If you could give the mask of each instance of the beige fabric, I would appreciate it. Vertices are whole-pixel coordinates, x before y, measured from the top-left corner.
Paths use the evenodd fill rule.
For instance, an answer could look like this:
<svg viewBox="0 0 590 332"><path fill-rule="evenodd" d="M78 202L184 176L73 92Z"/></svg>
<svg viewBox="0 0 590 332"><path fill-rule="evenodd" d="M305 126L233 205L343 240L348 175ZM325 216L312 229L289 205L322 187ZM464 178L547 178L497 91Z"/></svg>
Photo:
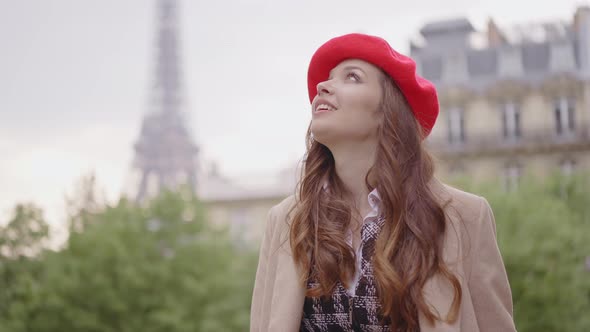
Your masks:
<svg viewBox="0 0 590 332"><path fill-rule="evenodd" d="M495 223L492 211L485 198L461 191L433 180L431 184L431 191L443 202L450 201L445 210L448 217L449 226L445 236L443 255L446 262L459 279L463 293L460 314L456 322L452 325L438 322L432 327L420 313L420 327L422 332L507 332L516 331L513 320L511 292L502 258L497 245ZM286 214L296 201L292 195L270 210L264 236L261 244L259 261L253 293L251 312L250 332L278 331L283 332L299 331L305 290L299 281L299 275L292 258L288 238L289 226ZM439 313L446 315L452 302L453 287L445 279L435 276L425 285L424 292L427 302Z"/></svg>

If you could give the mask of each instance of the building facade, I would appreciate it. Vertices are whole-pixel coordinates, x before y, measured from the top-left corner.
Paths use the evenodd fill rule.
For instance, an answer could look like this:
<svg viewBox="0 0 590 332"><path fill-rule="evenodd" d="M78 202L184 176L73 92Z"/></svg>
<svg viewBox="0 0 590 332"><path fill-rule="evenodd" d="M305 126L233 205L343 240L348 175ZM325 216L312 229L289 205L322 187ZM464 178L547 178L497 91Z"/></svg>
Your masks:
<svg viewBox="0 0 590 332"><path fill-rule="evenodd" d="M441 111L436 124L426 143L438 162L438 176L448 179L459 175L478 181L502 181L507 189L515 188L522 176L545 176L557 171L566 174L590 168L590 8L578 8L571 21L540 23L501 29L490 19L486 31L476 31L467 19L459 19L428 23L420 31L424 41L411 43L411 56L416 60L419 72L437 86Z"/></svg>
<svg viewBox="0 0 590 332"><path fill-rule="evenodd" d="M300 168L295 166L286 168L276 174L251 174L252 179L256 184L239 183L225 178L214 170L202 176L199 182L199 197L206 206L208 220L215 226L227 229L236 243L245 246L257 246L264 231L268 214L271 208L279 203L287 197L294 194Z"/></svg>

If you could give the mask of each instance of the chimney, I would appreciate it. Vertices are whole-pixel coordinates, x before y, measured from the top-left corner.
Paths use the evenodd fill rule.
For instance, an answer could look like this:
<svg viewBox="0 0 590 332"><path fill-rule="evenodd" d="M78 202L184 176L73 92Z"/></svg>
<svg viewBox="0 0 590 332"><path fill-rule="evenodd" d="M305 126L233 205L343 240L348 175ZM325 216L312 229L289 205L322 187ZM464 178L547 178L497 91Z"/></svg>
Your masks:
<svg viewBox="0 0 590 332"><path fill-rule="evenodd" d="M507 41L505 37L502 32L495 23L492 18L488 18L487 29L487 34L488 44L491 48L500 46L507 43Z"/></svg>

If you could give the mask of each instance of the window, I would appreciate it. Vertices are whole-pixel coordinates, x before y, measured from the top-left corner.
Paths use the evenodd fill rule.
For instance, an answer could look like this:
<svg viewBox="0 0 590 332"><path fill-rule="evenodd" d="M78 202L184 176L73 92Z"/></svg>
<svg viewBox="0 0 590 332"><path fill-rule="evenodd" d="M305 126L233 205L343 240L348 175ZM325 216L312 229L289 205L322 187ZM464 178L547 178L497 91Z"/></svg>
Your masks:
<svg viewBox="0 0 590 332"><path fill-rule="evenodd" d="M448 135L449 143L454 144L461 143L465 141L464 118L464 113L462 109L458 108L451 108L448 112Z"/></svg>
<svg viewBox="0 0 590 332"><path fill-rule="evenodd" d="M520 138L521 136L520 111L516 104L512 102L507 102L502 105L502 111L503 137L506 139L510 139L514 140Z"/></svg>
<svg viewBox="0 0 590 332"><path fill-rule="evenodd" d="M574 116L575 106L575 100L563 97L556 99L554 107L555 111L556 131L558 135L563 135L572 133L575 127L575 120Z"/></svg>
<svg viewBox="0 0 590 332"><path fill-rule="evenodd" d="M572 175L575 169L575 161L571 159L565 159L560 163L560 167L562 175L568 177Z"/></svg>
<svg viewBox="0 0 590 332"><path fill-rule="evenodd" d="M520 165L516 164L508 164L504 170L504 187L506 191L513 191L517 190L521 176L522 171Z"/></svg>
<svg viewBox="0 0 590 332"><path fill-rule="evenodd" d="M235 208L230 213L230 234L234 242L240 244L246 240L246 235L248 227L248 211L244 208Z"/></svg>

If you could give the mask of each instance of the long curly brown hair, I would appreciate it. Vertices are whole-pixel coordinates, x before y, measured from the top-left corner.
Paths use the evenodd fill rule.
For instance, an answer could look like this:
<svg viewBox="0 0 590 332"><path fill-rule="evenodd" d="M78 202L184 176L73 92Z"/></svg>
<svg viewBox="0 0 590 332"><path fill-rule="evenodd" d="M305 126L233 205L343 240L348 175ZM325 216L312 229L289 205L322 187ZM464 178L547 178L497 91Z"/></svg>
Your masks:
<svg viewBox="0 0 590 332"><path fill-rule="evenodd" d="M430 191L428 184L433 177L434 169L433 160L423 146L424 132L416 119L403 95L389 76L383 73L381 80L383 93L379 108L382 118L378 131L378 144L375 161L364 180L369 191L374 189L369 180L373 181L381 198L380 212L386 221L376 242L373 259L375 280L381 305L381 316L390 318L392 331L419 331L418 312L422 312L432 324L435 320L453 322L457 320L462 294L458 279L445 264L442 257L443 238L447 225L443 206ZM352 216L351 202L346 199L348 193L335 171L335 161L329 149L313 139L310 126L306 135L307 147L301 181L298 188L297 203L293 208L289 240L295 262L304 273L301 282L306 286L309 277L319 282L318 286L307 290L306 295L312 297L329 297L339 281L347 287L355 272L355 253L346 240L346 230L350 228ZM426 302L422 293L425 283L437 273L449 280L454 289L454 297L450 312L444 317L434 313ZM330 190L325 190L326 182Z"/></svg>

